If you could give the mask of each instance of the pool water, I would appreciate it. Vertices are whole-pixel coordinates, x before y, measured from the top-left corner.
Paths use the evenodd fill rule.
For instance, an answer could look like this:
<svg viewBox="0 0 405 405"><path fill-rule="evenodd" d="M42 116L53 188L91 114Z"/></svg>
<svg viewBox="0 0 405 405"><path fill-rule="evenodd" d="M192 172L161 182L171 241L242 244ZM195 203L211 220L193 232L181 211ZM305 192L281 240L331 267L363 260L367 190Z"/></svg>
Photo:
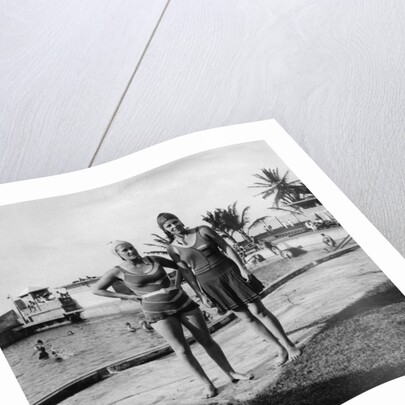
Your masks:
<svg viewBox="0 0 405 405"><path fill-rule="evenodd" d="M143 319L142 313L131 313L91 319L78 324L72 324L48 330L31 336L14 344L3 351L29 402L33 403L65 384L86 373L103 366L140 353L164 343L163 339L155 332L150 333L140 329L133 333L126 331L125 322L130 322L132 326L138 327L138 321ZM33 349L38 339L42 340L47 351L50 355L49 359L38 360L38 352ZM60 353L64 360L59 362L51 353L51 346ZM69 331L73 331L73 335L68 335Z"/></svg>

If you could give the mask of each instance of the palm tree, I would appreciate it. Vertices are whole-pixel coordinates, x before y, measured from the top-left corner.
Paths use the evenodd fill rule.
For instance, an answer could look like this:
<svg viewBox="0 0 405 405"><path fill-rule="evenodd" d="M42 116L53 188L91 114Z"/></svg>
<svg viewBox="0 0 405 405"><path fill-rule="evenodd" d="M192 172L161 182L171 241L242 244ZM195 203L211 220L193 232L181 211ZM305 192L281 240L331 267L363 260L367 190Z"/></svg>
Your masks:
<svg viewBox="0 0 405 405"><path fill-rule="evenodd" d="M222 214L223 210L221 209L215 209L214 212L207 211L205 216L202 217L203 221L204 221L210 224L215 231L223 237L227 238L231 240L233 244L236 244L237 242L233 237L232 235L235 231L226 227L226 226L222 220Z"/></svg>
<svg viewBox="0 0 405 405"><path fill-rule="evenodd" d="M261 182L256 182L249 188L264 188L266 189L255 196L261 196L265 199L273 195L274 197L273 208L280 209L280 203L288 204L289 205L300 200L305 196L312 195L309 189L299 180L289 182L288 179L289 170L281 177L277 168L275 169L261 169L263 174L253 174L254 177L258 178Z"/></svg>
<svg viewBox="0 0 405 405"><path fill-rule="evenodd" d="M237 232L247 241L251 242L252 239L245 230L245 226L250 222L247 216L247 212L250 207L245 207L239 215L239 213L236 207L237 202L236 200L233 204L228 206L226 210L222 208L220 217L223 224L224 228Z"/></svg>
<svg viewBox="0 0 405 405"><path fill-rule="evenodd" d="M268 231L268 230L272 228L264 221L268 218L274 218L270 216L265 216L258 218L254 221L252 223L248 228L248 232L250 233L250 232L253 228L258 226L261 225Z"/></svg>
<svg viewBox="0 0 405 405"><path fill-rule="evenodd" d="M170 243L170 240L161 236L157 234L152 234L155 238L152 240L156 243L144 243L144 245L154 247L161 249L162 250L154 251L149 251L143 253L147 254L163 254L167 255L167 247Z"/></svg>

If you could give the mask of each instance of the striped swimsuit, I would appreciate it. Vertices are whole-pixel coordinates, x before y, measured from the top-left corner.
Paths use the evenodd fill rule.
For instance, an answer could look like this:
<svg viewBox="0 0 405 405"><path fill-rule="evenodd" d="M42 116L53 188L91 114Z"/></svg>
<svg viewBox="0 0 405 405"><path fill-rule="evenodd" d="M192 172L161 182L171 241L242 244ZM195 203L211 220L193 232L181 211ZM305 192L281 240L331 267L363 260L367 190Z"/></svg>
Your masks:
<svg viewBox="0 0 405 405"><path fill-rule="evenodd" d="M150 297L144 298L141 302L142 309L146 319L150 323L156 322L169 316L191 311L199 306L182 290L175 289L161 294L157 294ZM141 296L171 286L170 280L162 266L157 263L150 257L145 257L146 265L148 264L152 266L151 270L146 274L139 273L134 265L129 262L124 262L119 266L115 266L120 269L124 275L124 283L137 295Z"/></svg>

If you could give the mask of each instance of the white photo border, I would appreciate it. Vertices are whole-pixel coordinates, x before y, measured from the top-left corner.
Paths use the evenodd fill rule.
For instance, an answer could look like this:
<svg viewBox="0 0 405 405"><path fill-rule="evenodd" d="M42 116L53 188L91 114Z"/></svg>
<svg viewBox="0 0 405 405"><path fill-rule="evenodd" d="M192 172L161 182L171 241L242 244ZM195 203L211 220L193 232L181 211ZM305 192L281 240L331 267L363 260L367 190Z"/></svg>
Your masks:
<svg viewBox="0 0 405 405"><path fill-rule="evenodd" d="M92 168L55 176L4 184L0 184L0 206L71 194L110 185L133 177L182 158L209 150L254 141L265 141L285 163L314 194L357 242L366 253L397 287L405 296L405 260L399 253L298 145L275 120L267 120L212 129L183 136L167 141L120 159ZM377 402L377 398L383 398L393 405L402 403L404 395L405 376L374 388L349 401L350 405L363 405ZM0 350L0 378L2 382L2 400L8 399L7 404L29 404L2 352Z"/></svg>

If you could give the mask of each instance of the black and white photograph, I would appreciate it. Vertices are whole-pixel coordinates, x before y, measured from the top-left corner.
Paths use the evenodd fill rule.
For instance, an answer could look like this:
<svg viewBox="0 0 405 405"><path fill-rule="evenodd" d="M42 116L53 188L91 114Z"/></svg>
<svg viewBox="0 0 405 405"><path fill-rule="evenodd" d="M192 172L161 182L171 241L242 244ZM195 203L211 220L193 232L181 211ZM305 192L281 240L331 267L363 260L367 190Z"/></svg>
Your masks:
<svg viewBox="0 0 405 405"><path fill-rule="evenodd" d="M28 401L31 405L134 404L220 404L335 405L342 404L375 387L405 375L405 297L341 224L340 219L264 141L256 140L207 150L179 159L110 185L70 194L0 206L0 342L2 350Z"/></svg>

